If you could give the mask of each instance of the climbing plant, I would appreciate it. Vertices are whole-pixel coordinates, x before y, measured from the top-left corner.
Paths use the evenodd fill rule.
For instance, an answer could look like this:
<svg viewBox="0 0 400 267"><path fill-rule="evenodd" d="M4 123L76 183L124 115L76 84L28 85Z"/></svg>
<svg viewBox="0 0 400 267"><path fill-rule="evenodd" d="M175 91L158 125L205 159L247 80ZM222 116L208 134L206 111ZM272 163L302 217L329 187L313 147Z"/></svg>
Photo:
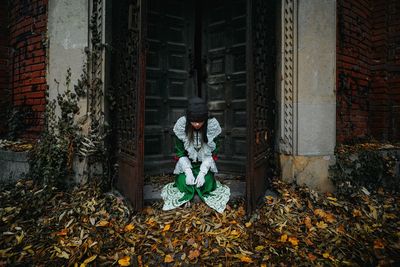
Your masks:
<svg viewBox="0 0 400 267"><path fill-rule="evenodd" d="M45 116L45 128L41 137L30 153L29 161L31 177L43 183L63 187L73 181L74 171L74 164L82 163L84 174L83 180L99 178L100 184L107 185L108 169L108 156L106 142L109 130L103 111L103 84L101 76L103 46L96 25L98 15L94 12L92 16L90 28L91 34L91 48L86 50L86 62L83 67L81 76L71 90L71 69L67 70L65 89L63 93L59 93L55 100L47 100L47 104ZM80 114L79 99L86 96L88 105L86 114ZM56 115L58 108L60 116Z"/></svg>

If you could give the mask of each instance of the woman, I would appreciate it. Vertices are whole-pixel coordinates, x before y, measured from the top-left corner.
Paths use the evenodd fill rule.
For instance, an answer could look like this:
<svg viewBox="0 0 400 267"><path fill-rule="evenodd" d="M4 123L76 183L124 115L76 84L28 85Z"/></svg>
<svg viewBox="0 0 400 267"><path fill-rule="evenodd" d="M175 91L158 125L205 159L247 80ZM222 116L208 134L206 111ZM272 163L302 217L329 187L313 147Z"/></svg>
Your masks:
<svg viewBox="0 0 400 267"><path fill-rule="evenodd" d="M230 193L230 188L215 180L214 173L218 172L215 162L218 149L218 136L221 132L221 128L216 118L208 118L208 110L206 102L200 98L196 97L189 100L186 115L178 119L173 129L176 136L176 144L175 146L177 161L174 171L175 177L175 182L167 184L162 190L161 195L164 201L163 211L173 209L191 201L196 193L210 207L221 213L223 212L229 199Z"/></svg>

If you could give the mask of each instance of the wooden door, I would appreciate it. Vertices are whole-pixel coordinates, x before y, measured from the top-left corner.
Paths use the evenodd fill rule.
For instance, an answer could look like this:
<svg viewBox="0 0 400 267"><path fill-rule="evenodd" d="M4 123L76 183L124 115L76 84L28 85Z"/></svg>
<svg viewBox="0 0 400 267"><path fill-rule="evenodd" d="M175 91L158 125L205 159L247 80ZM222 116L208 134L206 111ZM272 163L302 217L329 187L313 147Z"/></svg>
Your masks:
<svg viewBox="0 0 400 267"><path fill-rule="evenodd" d="M170 173L173 169L174 135L172 128L177 119L184 114L188 98L197 94L193 81L193 77L190 73L194 47L194 1L182 0L150 0L148 4L148 33L147 37L148 47L147 62L145 122L145 174Z"/></svg>
<svg viewBox="0 0 400 267"><path fill-rule="evenodd" d="M221 148L219 154L218 168L222 172L227 173L240 174L244 175L246 169L247 143L246 136L247 132L246 101L248 88L247 84L246 67L246 20L247 16L246 9L246 0L209 0L204 1L203 12L203 60L206 65L206 70L202 93L208 101L210 108L210 113L217 118L220 123L222 128L221 141Z"/></svg>
<svg viewBox="0 0 400 267"><path fill-rule="evenodd" d="M248 124L247 131L247 141L249 144L247 152L246 180L247 192L247 209L249 212L255 209L262 199L268 185L268 177L272 176L274 153L274 130L275 118L274 114L275 106L275 41L274 37L275 21L275 0L248 0L247 39L247 56L246 65L248 66L247 73L247 120Z"/></svg>
<svg viewBox="0 0 400 267"><path fill-rule="evenodd" d="M143 204L143 166L144 144L144 119L145 65L145 46L144 44L145 32L144 22L146 21L144 12L145 8L144 4L146 0L120 0L113 2L112 13L113 18L112 65L112 82L115 93L116 103L114 117L114 134L117 146L116 151L116 161L118 168L118 172L116 184L117 188L130 200L135 210L141 209Z"/></svg>

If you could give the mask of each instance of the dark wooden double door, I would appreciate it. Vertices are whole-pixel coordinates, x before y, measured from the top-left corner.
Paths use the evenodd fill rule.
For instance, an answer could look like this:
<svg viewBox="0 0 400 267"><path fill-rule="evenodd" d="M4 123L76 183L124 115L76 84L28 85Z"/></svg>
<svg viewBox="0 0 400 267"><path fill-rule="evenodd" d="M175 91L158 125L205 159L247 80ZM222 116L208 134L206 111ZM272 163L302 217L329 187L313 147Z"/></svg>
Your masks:
<svg viewBox="0 0 400 267"><path fill-rule="evenodd" d="M145 131L145 174L170 173L173 169L174 136L172 128L177 119L184 114L187 103L187 99L193 96L200 96L208 101L211 115L217 118L223 130L221 137L221 146L218 165L220 172L245 175L246 142L246 0L240 0L208 0L204 1L186 0L149 0L147 8L147 42L148 46L146 70Z"/></svg>
<svg viewBox="0 0 400 267"><path fill-rule="evenodd" d="M247 207L252 211L266 190L269 161L273 158L274 101L275 97L274 89L275 63L274 17L276 0L197 0L121 0L112 2L112 40L111 81L115 106L110 114L113 126L116 174L116 186L132 203L135 209L140 209L143 204L143 182L145 174L169 173L173 171L174 136L172 128L177 119L184 114L188 98L192 96L201 96L208 101L211 114L217 118L223 129L218 167L221 172L245 175L246 185Z"/></svg>

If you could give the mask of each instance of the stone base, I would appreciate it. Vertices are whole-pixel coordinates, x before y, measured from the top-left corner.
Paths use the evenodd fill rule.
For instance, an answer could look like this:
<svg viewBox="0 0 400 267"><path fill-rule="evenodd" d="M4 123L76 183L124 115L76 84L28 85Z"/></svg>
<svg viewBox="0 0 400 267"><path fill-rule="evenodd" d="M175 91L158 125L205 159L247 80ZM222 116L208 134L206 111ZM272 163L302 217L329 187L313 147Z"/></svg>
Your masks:
<svg viewBox="0 0 400 267"><path fill-rule="evenodd" d="M320 192L334 192L334 187L332 183L329 179L329 166L334 164L335 160L334 155L320 156L300 156L284 155L282 154L279 156L281 172L281 177L283 181L287 182L291 182L295 181L297 184L302 185L304 184L311 188Z"/></svg>

